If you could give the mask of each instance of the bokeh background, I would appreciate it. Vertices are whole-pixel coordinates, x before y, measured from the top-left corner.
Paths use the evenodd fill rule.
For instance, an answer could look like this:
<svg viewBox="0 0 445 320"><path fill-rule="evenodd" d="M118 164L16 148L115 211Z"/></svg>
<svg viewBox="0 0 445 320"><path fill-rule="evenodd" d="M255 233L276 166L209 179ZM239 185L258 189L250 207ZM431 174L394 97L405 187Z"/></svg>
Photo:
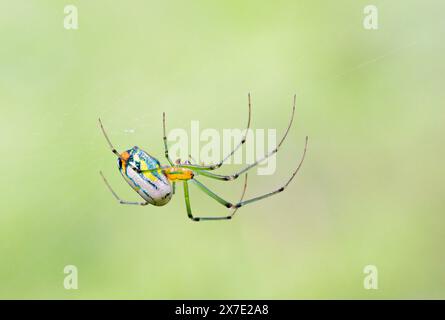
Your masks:
<svg viewBox="0 0 445 320"><path fill-rule="evenodd" d="M0 1L0 145L2 152L0 222L0 298L30 298L85 299L112 298L160 299L165 298L251 299L348 298L445 298L444 203L443 193L445 125L444 112L445 37L444 3L440 1L270 1L133 1L129 2L91 1ZM244 208L232 222L194 223L187 219L181 187L167 207L128 207L117 204L99 177L102 169L122 199L137 200L137 196L123 180L98 128L97 117L101 116L117 149L139 145L163 161L162 112L168 113L168 127L190 129L190 120L199 120L202 128L241 128L245 125L247 92L253 93L253 128L276 128L279 135L285 130L290 113L292 94L298 93L296 122L277 158L277 172L272 176L249 175L248 198L279 187L294 168L303 148L305 134L310 136L307 158L299 175L283 194ZM191 186L193 208L197 214L226 214L225 209ZM238 199L242 186L242 180L232 183L208 181L208 185L228 199ZM363 8L372 3L379 9L379 30L363 29ZM79 30L64 30L64 8L68 3L78 6ZM79 290L64 290L64 266L76 265L79 272ZM363 289L363 267L374 264L378 269L378 290ZM236 165L223 168L221 173L234 171Z"/></svg>

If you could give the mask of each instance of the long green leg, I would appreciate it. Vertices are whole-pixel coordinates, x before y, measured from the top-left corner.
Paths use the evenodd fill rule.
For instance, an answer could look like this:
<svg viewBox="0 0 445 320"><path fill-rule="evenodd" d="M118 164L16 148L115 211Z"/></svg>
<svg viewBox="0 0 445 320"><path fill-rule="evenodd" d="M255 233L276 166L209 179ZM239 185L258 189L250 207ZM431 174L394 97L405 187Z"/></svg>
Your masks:
<svg viewBox="0 0 445 320"><path fill-rule="evenodd" d="M196 164L197 163L196 160L192 157L193 156L189 154L189 162L192 164Z"/></svg>
<svg viewBox="0 0 445 320"><path fill-rule="evenodd" d="M115 192L110 185L105 177L101 171L100 172L100 173L103 179L108 188L116 199L117 200L118 200L120 204L133 205L140 205L144 206L150 204L147 202L135 202L122 200Z"/></svg>
<svg viewBox="0 0 445 320"><path fill-rule="evenodd" d="M198 221L225 220L231 219L239 208L235 207L231 214L226 216L218 217L193 217L190 202L189 192L188 185L187 181L184 181L184 194L188 217L194 221ZM204 188L203 190L210 196L222 204L229 208L233 208L231 204L223 199L195 180L190 180L191 182L200 184ZM244 186L240 201L242 201L244 197L247 185L247 174L246 174Z"/></svg>
<svg viewBox="0 0 445 320"><path fill-rule="evenodd" d="M228 208L237 209L244 205L258 201L264 199L281 192L285 190L285 189L290 183L296 175L301 167L306 153L306 147L303 154L303 155L297 167L291 176L285 184L281 187L273 191L260 196L249 199L248 200L240 201L236 204L233 204L223 199L217 195L196 179L189 180L208 195L223 205Z"/></svg>
<svg viewBox="0 0 445 320"><path fill-rule="evenodd" d="M173 163L170 158L169 155L168 147L167 142L166 132L165 115L165 111L163 114L163 140L164 144L165 156L167 159L170 165L173 166Z"/></svg>
<svg viewBox="0 0 445 320"><path fill-rule="evenodd" d="M200 174L207 177L212 178L223 181L231 181L237 179L241 175L251 169L277 152L287 136L292 124L294 116L295 110L296 96L294 96L294 100L292 114L290 122L284 135L280 141L277 147L273 150L260 159L249 165L237 172L231 175L221 175L203 171L199 171ZM306 136L304 153L306 152L308 137ZM303 157L304 159L304 154Z"/></svg>
<svg viewBox="0 0 445 320"><path fill-rule="evenodd" d="M255 163L248 166L244 168L236 173L232 175L223 175L215 174L211 172L207 172L203 170L196 171L201 175L214 179L224 181L232 181L238 178L238 177L252 168L259 162L260 162L266 159L264 158ZM306 135L305 144L305 145L301 162L303 162L306 153L308 141L308 137Z"/></svg>
<svg viewBox="0 0 445 320"><path fill-rule="evenodd" d="M250 92L248 95L248 107L249 111L248 116L248 121L247 126L242 139L238 145L225 157L219 162L219 163L211 165L185 164L179 164L175 166L179 167L198 170L213 170L217 169L223 165L223 163L229 159L246 141L247 134L250 127L251 117L251 103ZM165 132L164 135L165 137Z"/></svg>
<svg viewBox="0 0 445 320"><path fill-rule="evenodd" d="M248 115L248 122L242 139L238 145L224 158L217 164L215 165L215 169L216 169L222 166L222 164L235 154L235 153L238 149L242 147L242 146L246 141L247 135L250 127L251 117L251 97L249 92L248 95L248 110L249 108Z"/></svg>

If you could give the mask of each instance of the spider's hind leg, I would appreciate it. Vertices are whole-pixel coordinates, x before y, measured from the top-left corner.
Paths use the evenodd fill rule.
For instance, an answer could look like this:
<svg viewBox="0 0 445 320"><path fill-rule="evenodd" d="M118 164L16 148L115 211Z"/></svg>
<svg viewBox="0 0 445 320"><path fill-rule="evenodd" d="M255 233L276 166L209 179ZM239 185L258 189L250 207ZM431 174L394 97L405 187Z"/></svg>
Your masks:
<svg viewBox="0 0 445 320"><path fill-rule="evenodd" d="M107 186L108 188L116 199L117 200L118 200L120 204L133 205L139 205L144 206L150 204L147 202L140 202L126 201L121 199L115 192L110 185L105 177L101 171L100 172L101 177L102 175L103 180Z"/></svg>
<svg viewBox="0 0 445 320"><path fill-rule="evenodd" d="M114 147L111 142L103 126L101 119L99 118L98 120L102 131L105 138L111 150L117 157L123 161L126 161L126 159L124 159ZM129 166L136 172L141 173L142 171L138 168L132 165Z"/></svg>

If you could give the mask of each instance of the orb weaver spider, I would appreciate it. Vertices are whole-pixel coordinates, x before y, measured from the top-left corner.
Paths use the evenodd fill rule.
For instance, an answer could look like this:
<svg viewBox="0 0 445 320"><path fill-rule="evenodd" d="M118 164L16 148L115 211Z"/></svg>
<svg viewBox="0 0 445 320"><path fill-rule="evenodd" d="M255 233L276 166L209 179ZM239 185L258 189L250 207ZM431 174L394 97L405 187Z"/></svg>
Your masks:
<svg viewBox="0 0 445 320"><path fill-rule="evenodd" d="M293 122L296 102L296 96L294 95L291 119L285 132L277 147L260 159L231 175L222 175L211 172L221 167L246 141L247 133L250 127L251 115L251 103L250 94L248 94L248 118L247 127L239 144L225 157L219 163L210 165L192 163L193 159L190 155L188 160L181 162L179 158L174 164L169 156L166 134L165 113L163 113L163 137L165 156L170 165L162 166L158 160L136 146L119 154L113 146L99 117L100 127L109 146L118 159L118 167L123 177L132 188L143 198L145 202L135 202L122 200L112 188L101 171L100 173L109 190L120 204L137 205L144 206L150 204L157 206L162 206L168 203L175 192L176 182L182 181L183 185L186 209L188 217L193 221L212 220L226 220L231 219L240 207L266 198L281 192L289 185L299 170L304 160L307 148L308 137L306 135L304 151L297 167L284 185L274 191L247 200L243 200L247 186L247 171L254 167L277 152L287 136ZM232 209L231 213L225 216L211 217L197 217L192 215L189 193L189 182L209 196L227 208ZM222 181L232 181L245 174L244 186L240 200L234 204L223 199L195 178L199 175Z"/></svg>

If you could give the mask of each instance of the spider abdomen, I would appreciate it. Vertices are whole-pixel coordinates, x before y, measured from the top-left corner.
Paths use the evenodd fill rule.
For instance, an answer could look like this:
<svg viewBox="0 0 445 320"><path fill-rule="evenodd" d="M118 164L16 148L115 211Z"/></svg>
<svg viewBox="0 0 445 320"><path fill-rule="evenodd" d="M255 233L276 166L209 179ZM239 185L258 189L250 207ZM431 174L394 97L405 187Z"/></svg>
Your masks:
<svg viewBox="0 0 445 320"><path fill-rule="evenodd" d="M129 185L145 200L151 204L157 206L162 206L168 203L172 196L172 187L170 182L161 170L159 161L141 149L135 146L132 149L125 151L122 155L123 160L119 159L118 162L119 168L122 175ZM138 172L132 169L132 166L142 171ZM160 168L156 171L147 171L145 170Z"/></svg>

